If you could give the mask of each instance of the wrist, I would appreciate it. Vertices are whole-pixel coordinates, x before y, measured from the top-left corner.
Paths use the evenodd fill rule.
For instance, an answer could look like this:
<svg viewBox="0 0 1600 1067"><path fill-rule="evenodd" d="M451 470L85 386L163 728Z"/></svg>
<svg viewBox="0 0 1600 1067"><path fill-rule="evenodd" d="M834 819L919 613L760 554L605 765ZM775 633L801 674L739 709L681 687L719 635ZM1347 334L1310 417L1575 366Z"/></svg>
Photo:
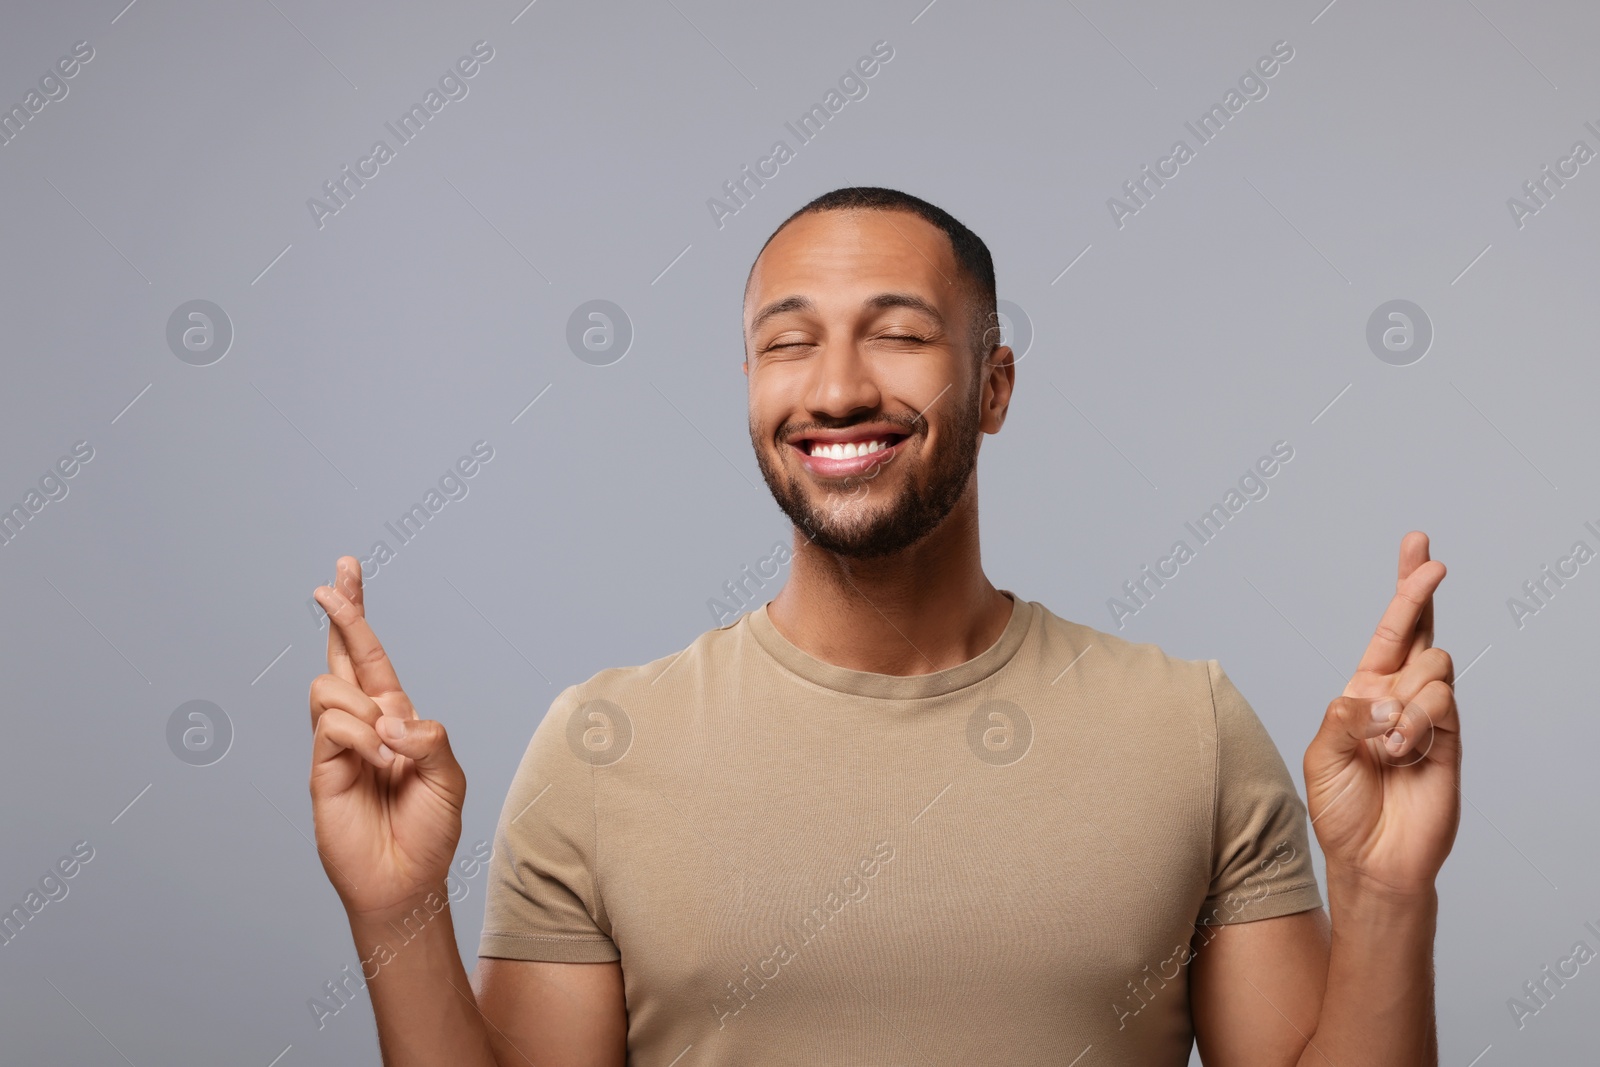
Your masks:
<svg viewBox="0 0 1600 1067"><path fill-rule="evenodd" d="M447 885L443 879L434 886L420 888L408 895L379 906L353 907L346 903L346 915L353 932L368 930L380 931L403 924L408 920L421 921L425 917L435 917L448 910L449 900Z"/></svg>
<svg viewBox="0 0 1600 1067"><path fill-rule="evenodd" d="M348 915L353 942L360 958L363 977L370 982L384 974L429 970L441 956L458 957L449 899L442 882L438 890L421 893L407 902L384 909L352 912Z"/></svg>
<svg viewBox="0 0 1600 1067"><path fill-rule="evenodd" d="M1438 894L1433 882L1399 883L1377 878L1359 870L1338 868L1330 864L1327 874L1330 915L1358 918L1365 924L1385 925L1422 923L1430 924L1436 919L1438 908Z"/></svg>

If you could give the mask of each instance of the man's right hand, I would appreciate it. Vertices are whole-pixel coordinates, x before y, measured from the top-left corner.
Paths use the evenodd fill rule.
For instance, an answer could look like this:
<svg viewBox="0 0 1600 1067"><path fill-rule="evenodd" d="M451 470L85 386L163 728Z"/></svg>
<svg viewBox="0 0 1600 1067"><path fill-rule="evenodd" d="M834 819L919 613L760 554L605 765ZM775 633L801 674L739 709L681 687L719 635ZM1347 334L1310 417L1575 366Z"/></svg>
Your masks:
<svg viewBox="0 0 1600 1067"><path fill-rule="evenodd" d="M330 618L327 653L329 673L314 678L310 690L310 711L314 737L310 783L316 840L325 870L351 918L385 919L410 912L434 891L441 895L460 833L466 781L440 722L420 719L399 682L391 662L366 619L359 562L350 555L337 559L335 585L319 587L313 593Z"/></svg>
<svg viewBox="0 0 1600 1067"><path fill-rule="evenodd" d="M419 719L365 616L359 562L345 555L337 561L335 587L319 587L313 594L329 615L328 672L313 680L309 698L315 738L310 779L316 840L325 870L342 899L366 977L386 1067L491 1067L537 1063L542 1067L621 1067L627 1056L627 1018L620 962L578 964L481 958L475 975L468 977L458 951L445 880L460 836L466 781L440 722ZM421 905L432 921L405 923ZM382 970L367 974L368 960L382 964Z"/></svg>

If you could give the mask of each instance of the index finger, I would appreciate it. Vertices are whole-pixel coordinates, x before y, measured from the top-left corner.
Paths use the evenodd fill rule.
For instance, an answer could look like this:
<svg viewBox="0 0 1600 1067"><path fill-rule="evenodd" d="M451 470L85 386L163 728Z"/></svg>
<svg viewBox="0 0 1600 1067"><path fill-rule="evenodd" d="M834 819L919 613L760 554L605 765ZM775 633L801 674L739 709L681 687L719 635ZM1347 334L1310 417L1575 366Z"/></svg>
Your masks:
<svg viewBox="0 0 1600 1067"><path fill-rule="evenodd" d="M333 588L325 586L314 591L318 601L329 615L330 625L337 626L344 641L357 683L368 696L375 697L402 690L390 660L364 616L349 599Z"/></svg>
<svg viewBox="0 0 1600 1067"><path fill-rule="evenodd" d="M1395 673L1403 666L1418 635L1418 625L1430 602L1432 594L1444 577L1445 567L1437 561L1428 561L1420 564L1398 583L1397 591L1383 615L1357 668L1357 672L1370 672L1385 675Z"/></svg>

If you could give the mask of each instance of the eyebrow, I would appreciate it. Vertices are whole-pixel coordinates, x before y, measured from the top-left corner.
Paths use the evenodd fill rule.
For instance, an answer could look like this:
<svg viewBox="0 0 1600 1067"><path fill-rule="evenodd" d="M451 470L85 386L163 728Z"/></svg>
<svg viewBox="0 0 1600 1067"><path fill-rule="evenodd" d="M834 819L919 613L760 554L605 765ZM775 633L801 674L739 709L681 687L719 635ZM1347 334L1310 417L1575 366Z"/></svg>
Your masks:
<svg viewBox="0 0 1600 1067"><path fill-rule="evenodd" d="M875 295L862 302L863 309L882 310L894 307L903 307L918 311L928 316L942 328L945 324L944 317L935 306L926 300L911 293L895 292L886 292ZM752 321L751 332L756 332L766 320L780 314L794 311L817 312L816 305L807 297L800 295L791 295L768 304L758 312Z"/></svg>

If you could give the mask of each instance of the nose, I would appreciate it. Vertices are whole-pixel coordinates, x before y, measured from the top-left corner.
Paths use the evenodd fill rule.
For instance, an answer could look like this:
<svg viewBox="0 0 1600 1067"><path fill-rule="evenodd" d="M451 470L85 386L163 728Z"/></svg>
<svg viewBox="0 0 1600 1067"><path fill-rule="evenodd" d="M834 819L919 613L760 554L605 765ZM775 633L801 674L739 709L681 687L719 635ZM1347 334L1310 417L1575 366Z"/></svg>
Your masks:
<svg viewBox="0 0 1600 1067"><path fill-rule="evenodd" d="M877 410L881 403L881 393L869 359L852 337L846 336L827 340L811 363L813 377L806 395L807 408L819 419L839 421Z"/></svg>

